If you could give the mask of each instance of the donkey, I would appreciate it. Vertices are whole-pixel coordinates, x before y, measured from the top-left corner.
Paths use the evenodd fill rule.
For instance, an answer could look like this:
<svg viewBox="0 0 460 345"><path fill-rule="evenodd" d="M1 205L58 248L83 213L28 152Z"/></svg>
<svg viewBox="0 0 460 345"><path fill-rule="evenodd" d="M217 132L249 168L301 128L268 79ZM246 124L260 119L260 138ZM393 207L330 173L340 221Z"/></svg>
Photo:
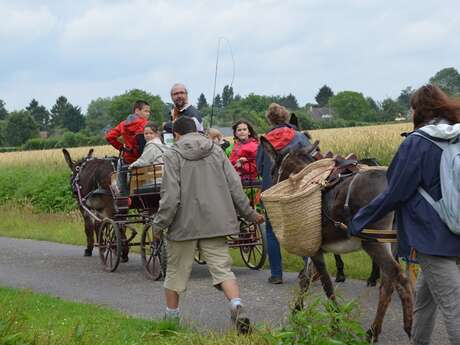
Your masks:
<svg viewBox="0 0 460 345"><path fill-rule="evenodd" d="M385 170L369 170L345 179L323 193L322 202L322 243L319 252L311 258L319 274L326 296L335 301L334 289L325 264L324 253L329 252L336 254L342 254L363 249L380 268L382 277L381 282L378 307L375 318L367 333L370 340L376 342L381 331L383 320L395 287L402 302L404 329L409 338L411 334L413 303L413 295L411 286L400 265L395 261L389 244L385 244L363 240L357 237L349 237L345 231L336 229L331 219L347 224L350 219L360 208L364 206L385 189L387 183ZM312 154L317 148L319 140L305 148L298 149L287 153L283 156L276 151L267 139L261 136L261 142L273 162L272 176L275 183L282 181L301 170L307 165L315 160ZM310 282L307 276L307 267L303 268L299 274L300 294L296 302L296 309L303 309L303 297L309 286ZM393 213L368 226L373 229L392 229ZM354 178L353 187L350 191L350 214L345 211L344 206L347 193L352 179Z"/></svg>
<svg viewBox="0 0 460 345"><path fill-rule="evenodd" d="M93 157L93 149L90 149L86 157L78 161L73 161L68 151L63 149L63 154L66 162L72 172L70 179L71 187L77 202L85 224L85 231L87 243L83 256L91 256L94 246L94 234L98 238L98 230L100 223L84 209L82 203L93 212L101 219L105 217L111 217L114 213L114 205L112 195L110 191L110 177L115 168L116 158L97 158ZM82 201L81 204L78 197L77 187L79 188ZM125 261L128 258L126 253Z"/></svg>

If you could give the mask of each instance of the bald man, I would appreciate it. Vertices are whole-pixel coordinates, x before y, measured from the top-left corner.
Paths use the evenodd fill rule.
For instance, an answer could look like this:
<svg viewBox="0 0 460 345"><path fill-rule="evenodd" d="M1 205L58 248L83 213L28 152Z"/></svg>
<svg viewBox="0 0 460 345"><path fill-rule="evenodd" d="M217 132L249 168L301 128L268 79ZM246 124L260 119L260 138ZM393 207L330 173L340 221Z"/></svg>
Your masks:
<svg viewBox="0 0 460 345"><path fill-rule="evenodd" d="M193 119L197 127L197 131L202 133L204 132L202 116L200 112L193 106L188 102L188 91L184 84L177 83L172 86L171 91L171 98L173 102L174 106L171 112L171 122L165 124L164 128L167 132L172 133L172 123L178 118L184 116L189 117Z"/></svg>

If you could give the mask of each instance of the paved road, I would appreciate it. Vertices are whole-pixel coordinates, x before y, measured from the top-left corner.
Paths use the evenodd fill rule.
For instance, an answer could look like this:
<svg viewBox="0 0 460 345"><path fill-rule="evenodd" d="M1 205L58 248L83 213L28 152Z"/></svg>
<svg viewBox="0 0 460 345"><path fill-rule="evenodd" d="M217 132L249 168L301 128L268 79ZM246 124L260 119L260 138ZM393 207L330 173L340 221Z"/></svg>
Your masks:
<svg viewBox="0 0 460 345"><path fill-rule="evenodd" d="M98 257L82 257L83 247L39 241L13 239L0 237L0 285L19 288L29 288L35 291L50 294L69 300L107 306L135 316L152 319L162 317L164 310L162 283L149 281L143 276L139 255L132 254L129 263L121 264L115 273L102 272ZM242 290L242 294L250 316L255 322L261 322L276 326L282 323L288 312L288 305L292 300L297 286L295 273L286 274L286 284L276 286L265 283L269 273L262 271L253 271L243 268L235 268ZM227 330L230 326L227 305L221 293L211 287L209 275L205 267L196 265L193 270L189 288L181 306L185 321L199 329ZM378 288L366 288L364 282L350 280L337 286L339 293L348 298L357 298L361 306L362 322L367 327L373 318L377 302ZM404 345L410 344L402 328L402 320L399 300L395 295L387 314L379 344ZM448 343L444 325L439 321L433 335L432 344L443 345ZM316 283L313 289L313 293L322 293L320 288Z"/></svg>

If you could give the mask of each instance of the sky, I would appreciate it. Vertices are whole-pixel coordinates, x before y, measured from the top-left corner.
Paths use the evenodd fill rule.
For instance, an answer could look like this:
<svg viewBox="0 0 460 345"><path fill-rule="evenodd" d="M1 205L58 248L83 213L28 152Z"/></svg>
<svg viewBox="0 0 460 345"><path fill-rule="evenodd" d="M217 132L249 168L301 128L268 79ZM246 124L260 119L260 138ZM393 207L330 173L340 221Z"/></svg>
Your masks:
<svg viewBox="0 0 460 345"><path fill-rule="evenodd" d="M162 97L163 101L170 101L169 92L173 83L180 82L188 86L191 103L195 103L202 91L210 102L212 96L218 46L220 41L217 92L232 81L235 92L244 96L251 92L267 95L295 95L301 105L313 101L321 85L327 84L335 93L346 90L358 91L379 101L389 97L396 98L406 86L419 87L440 70L449 66L460 70L460 45L456 42L460 35L460 0L381 1L367 0L238 0L226 1L196 0L192 1L118 0L52 0L48 1L30 0L0 1L0 96L9 111L25 108L33 97L49 108L61 94L84 110L91 101L100 97L112 97L134 88L140 88Z"/></svg>

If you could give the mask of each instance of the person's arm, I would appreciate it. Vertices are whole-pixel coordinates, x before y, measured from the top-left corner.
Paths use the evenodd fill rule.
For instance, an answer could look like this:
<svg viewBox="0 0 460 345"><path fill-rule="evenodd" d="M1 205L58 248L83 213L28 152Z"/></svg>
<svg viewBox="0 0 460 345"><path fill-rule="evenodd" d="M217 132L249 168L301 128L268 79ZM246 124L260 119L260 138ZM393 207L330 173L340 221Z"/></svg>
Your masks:
<svg viewBox="0 0 460 345"><path fill-rule="evenodd" d="M160 193L161 197L159 209L154 218L153 223L153 228L156 233L169 227L174 220L180 201L180 165L178 155L170 150L167 154L163 155L164 165L162 181Z"/></svg>
<svg viewBox="0 0 460 345"><path fill-rule="evenodd" d="M120 150L123 148L123 144L117 139L121 136L121 131L120 126L123 124L121 123L115 127L109 130L106 135L106 139L115 149Z"/></svg>
<svg viewBox="0 0 460 345"><path fill-rule="evenodd" d="M401 145L390 166L388 174L388 184L386 189L374 199L367 206L360 209L355 215L349 224L349 232L352 234L357 234L369 224L374 222L380 219L403 203L410 199L417 190L422 178L422 154L417 146L418 141L413 138L407 138Z"/></svg>
<svg viewBox="0 0 460 345"><path fill-rule="evenodd" d="M130 170L132 168L145 166L151 164L150 162L152 161L151 158L155 154L153 145L147 145L144 150L141 156L134 162L129 166Z"/></svg>
<svg viewBox="0 0 460 345"><path fill-rule="evenodd" d="M249 199L244 192L242 186L241 181L239 176L231 164L227 159L223 159L223 167L226 180L235 207L240 214L247 220L251 222L256 222L258 218L257 217L257 213L250 205Z"/></svg>

